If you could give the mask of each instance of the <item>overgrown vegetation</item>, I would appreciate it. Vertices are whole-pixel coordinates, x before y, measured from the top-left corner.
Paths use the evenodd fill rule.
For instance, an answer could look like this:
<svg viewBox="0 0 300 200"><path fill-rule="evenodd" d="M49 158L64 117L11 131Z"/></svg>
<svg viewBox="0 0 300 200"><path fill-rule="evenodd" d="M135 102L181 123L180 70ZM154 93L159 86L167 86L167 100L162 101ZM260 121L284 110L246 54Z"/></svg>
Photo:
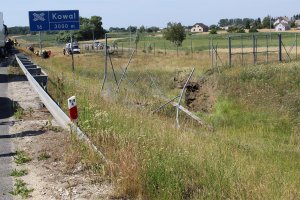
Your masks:
<svg viewBox="0 0 300 200"><path fill-rule="evenodd" d="M217 84L216 101L212 113L200 113L214 128L213 132L205 130L180 114L180 119L184 122L179 130L175 128L174 109L169 107L159 114L151 115L150 111L163 103L151 96L160 92L169 97L174 97L179 91L174 85L174 77L177 71L196 67L195 82L210 65L208 53L200 53L178 57L169 52L166 56L136 55L131 64L127 76L118 93L116 93L112 75L110 71L104 92L100 93L99 76L99 63L104 63L104 59L97 54L75 55L75 74L71 72L70 59L59 55L46 60L40 60L34 56L35 61L47 71L52 82L49 86L49 91L55 99L66 99L71 96L76 95L79 112L79 125L103 152L110 162L105 163L94 154L88 154L90 150L74 141L74 147L69 150L74 154L67 160L72 167L78 160L84 160L85 166L105 176L117 185L117 196L132 199L291 199L300 196L300 166L299 147L300 143L299 128L299 102L300 72L299 62L253 66L233 67L208 76ZM111 58L116 67L128 62L126 55L119 55ZM143 75L133 87L131 83L136 81L140 74ZM122 70L118 69L117 74L118 80ZM66 104L62 102L61 106L66 110ZM59 87L56 80L61 80Z"/></svg>

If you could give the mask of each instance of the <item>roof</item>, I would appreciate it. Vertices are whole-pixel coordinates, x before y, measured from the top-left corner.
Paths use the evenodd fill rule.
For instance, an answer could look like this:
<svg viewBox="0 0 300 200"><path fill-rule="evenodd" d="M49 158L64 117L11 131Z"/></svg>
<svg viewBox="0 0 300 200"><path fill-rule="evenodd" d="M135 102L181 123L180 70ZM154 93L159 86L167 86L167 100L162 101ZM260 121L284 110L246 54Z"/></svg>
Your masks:
<svg viewBox="0 0 300 200"><path fill-rule="evenodd" d="M193 25L193 27L197 25L198 25L204 28L208 28L209 27L202 23L197 23Z"/></svg>
<svg viewBox="0 0 300 200"><path fill-rule="evenodd" d="M286 17L278 17L276 21L274 22L274 26L275 26L281 23L281 24L285 23L283 24L289 24L290 22L289 18L285 16Z"/></svg>

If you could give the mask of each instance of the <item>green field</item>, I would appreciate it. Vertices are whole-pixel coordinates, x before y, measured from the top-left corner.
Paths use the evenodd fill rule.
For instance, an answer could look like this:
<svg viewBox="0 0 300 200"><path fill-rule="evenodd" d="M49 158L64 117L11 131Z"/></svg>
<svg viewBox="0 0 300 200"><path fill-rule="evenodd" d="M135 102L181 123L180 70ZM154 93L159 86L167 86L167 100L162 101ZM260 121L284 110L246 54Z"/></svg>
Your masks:
<svg viewBox="0 0 300 200"><path fill-rule="evenodd" d="M210 67L210 58L206 50L193 55L182 53L178 56L173 52L168 51L167 55L159 54L155 56L139 53L135 55L128 69L128 74L117 93L111 68L109 68L108 78L104 90L100 89L103 76L104 56L98 52L88 52L75 56L75 73L71 72L71 61L69 56L64 56L58 51L53 50L53 58L42 59L29 53L33 60L49 74L49 92L66 111L66 99L75 94L79 111L79 125L88 135L96 146L102 150L109 162L105 163L93 155L88 154L86 149L75 145L71 152L81 156L79 160L89 169L93 170L101 177L112 181L116 186L116 197L136 199L297 199L300 195L300 137L299 133L300 111L300 69L299 62L283 63L275 63L267 65L224 67L207 75L204 83L199 80ZM185 79L193 66L197 69L191 81L203 84L203 98L211 99L211 108L206 111L194 109L195 113L206 121L212 128L200 126L181 112L180 117L180 130L175 127L175 109L169 105L154 115L150 112L165 102L155 96L162 95L170 98L179 94L181 90L176 85L179 74ZM120 78L122 70L128 61L128 54L112 55L112 61L115 67L117 78ZM189 50L189 39L193 38L193 42L207 50L210 35L189 36L182 47ZM143 42L152 41L158 49L166 42L161 37L146 37L140 41L141 49ZM216 36L223 38L218 45L226 47L226 35ZM286 36L286 41L292 41L294 36Z"/></svg>
<svg viewBox="0 0 300 200"><path fill-rule="evenodd" d="M232 48L239 48L243 45L244 48L249 48L253 47L253 36L257 37L257 47L264 47L267 45L270 47L278 47L278 33L274 32L268 33L257 33L253 34L249 33L241 34L218 34L214 35L206 34L195 34L190 35L188 34L181 47L179 47L179 50L188 52L191 51L197 52L198 51L209 50L211 42L220 49L224 49L228 48L228 36L232 37ZM140 35L140 39L137 46L141 50L147 50L148 47L151 46L153 50L156 49L160 51L169 50L176 50L176 48L173 44L166 40L162 37L162 33L150 34L145 33ZM135 40L136 34L134 33L131 34L127 33L108 33L108 36L111 38L109 42L116 42L120 49L122 46L126 48L130 47L135 48ZM290 46L295 45L295 39L299 44L299 40L300 36L299 33L280 33L282 36L282 40L285 46ZM56 34L50 34L42 33L42 36L41 36L44 46L53 46L59 44L56 40ZM37 33L36 35L20 36L15 37L25 41L28 43L32 43L38 45L39 41L39 36ZM268 37L266 40L266 36Z"/></svg>
<svg viewBox="0 0 300 200"><path fill-rule="evenodd" d="M258 37L257 46L262 47L266 46L266 35L268 38L268 44L270 47L274 47L278 46L278 33L273 32L271 33L258 33L252 34L248 33L242 34L219 34L215 35L205 34L187 35L187 37L184 41L180 50L185 51L196 51L209 50L211 41L221 49L228 48L228 38L229 36L233 38L232 43L232 48L241 48L241 38L243 38L243 46L246 48L253 46L253 36ZM142 49L146 48L150 45L158 49L163 50L165 49L170 50L176 50L176 47L168 41L163 38L161 34L155 34L151 35L147 34L141 34L139 43L137 48ZM128 35L120 34L119 37L117 33L112 34L112 38L117 38L116 41L118 42L119 46L123 44L124 47L128 47L130 43L130 36ZM286 46L290 46L294 44L295 38L295 33L281 33L283 41ZM133 34L131 38L132 47L135 47L134 39L135 35ZM126 39L119 39L124 38Z"/></svg>

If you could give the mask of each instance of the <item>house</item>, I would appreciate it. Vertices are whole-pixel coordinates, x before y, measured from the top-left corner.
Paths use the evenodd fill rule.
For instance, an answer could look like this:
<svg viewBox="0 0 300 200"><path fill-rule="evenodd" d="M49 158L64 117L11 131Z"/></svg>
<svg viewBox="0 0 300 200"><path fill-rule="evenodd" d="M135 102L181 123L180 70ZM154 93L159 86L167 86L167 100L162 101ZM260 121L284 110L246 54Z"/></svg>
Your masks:
<svg viewBox="0 0 300 200"><path fill-rule="evenodd" d="M288 17L279 17L274 23L275 30L278 31L286 31L291 29L290 25L290 21Z"/></svg>
<svg viewBox="0 0 300 200"><path fill-rule="evenodd" d="M185 26L185 31L187 32L191 32L191 30L193 26Z"/></svg>
<svg viewBox="0 0 300 200"><path fill-rule="evenodd" d="M209 29L208 26L207 26L202 23L197 23L189 30L193 33L208 32Z"/></svg>
<svg viewBox="0 0 300 200"><path fill-rule="evenodd" d="M297 31L298 30L300 30L300 20L296 20L295 23Z"/></svg>

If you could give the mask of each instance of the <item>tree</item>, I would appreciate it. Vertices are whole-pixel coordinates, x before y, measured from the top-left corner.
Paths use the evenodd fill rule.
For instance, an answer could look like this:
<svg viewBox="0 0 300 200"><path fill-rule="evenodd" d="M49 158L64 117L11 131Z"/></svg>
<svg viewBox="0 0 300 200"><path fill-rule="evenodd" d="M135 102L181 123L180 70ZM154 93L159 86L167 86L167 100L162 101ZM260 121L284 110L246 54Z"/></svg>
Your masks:
<svg viewBox="0 0 300 200"><path fill-rule="evenodd" d="M260 18L256 19L252 24L252 26L258 28L256 29L261 29L262 27L262 23Z"/></svg>
<svg viewBox="0 0 300 200"><path fill-rule="evenodd" d="M216 24L215 26L214 24L210 26L209 29L212 30L212 29L219 30L220 29Z"/></svg>
<svg viewBox="0 0 300 200"><path fill-rule="evenodd" d="M218 24L220 27L224 27L230 25L232 24L230 24L228 19L220 19Z"/></svg>
<svg viewBox="0 0 300 200"><path fill-rule="evenodd" d="M271 28L272 27L271 18L269 15L265 17L264 16L262 23L262 27L265 28Z"/></svg>
<svg viewBox="0 0 300 200"><path fill-rule="evenodd" d="M11 35L25 35L30 33L29 27L25 26L27 27L22 27L18 26L16 27L12 27L8 28L8 33Z"/></svg>
<svg viewBox="0 0 300 200"><path fill-rule="evenodd" d="M144 33L146 30L144 25L142 25L139 29L139 31L140 33Z"/></svg>
<svg viewBox="0 0 300 200"><path fill-rule="evenodd" d="M102 17L98 16L92 16L90 19L89 24L92 26L90 27L95 29L94 30L95 38L104 38L104 35L106 32L102 26Z"/></svg>
<svg viewBox="0 0 300 200"><path fill-rule="evenodd" d="M147 32L149 33L158 32L160 30L159 27L152 26L152 27L147 28Z"/></svg>
<svg viewBox="0 0 300 200"><path fill-rule="evenodd" d="M137 31L137 27L135 26L129 26L127 29L128 32L136 32Z"/></svg>
<svg viewBox="0 0 300 200"><path fill-rule="evenodd" d="M95 38L104 38L104 34L106 33L106 30L103 29L102 24L102 18L99 16L92 16L89 20L89 18L80 17L80 30L74 32L74 39L77 40L89 40L94 37ZM57 41L66 42L70 41L70 32L68 31L63 31L65 32L60 32L57 37Z"/></svg>
<svg viewBox="0 0 300 200"><path fill-rule="evenodd" d="M163 37L167 40L171 41L176 47L177 49L177 56L178 54L178 47L182 45L182 43L186 37L185 28L180 24L182 23L173 23L169 22L167 25L167 27L163 32Z"/></svg>

